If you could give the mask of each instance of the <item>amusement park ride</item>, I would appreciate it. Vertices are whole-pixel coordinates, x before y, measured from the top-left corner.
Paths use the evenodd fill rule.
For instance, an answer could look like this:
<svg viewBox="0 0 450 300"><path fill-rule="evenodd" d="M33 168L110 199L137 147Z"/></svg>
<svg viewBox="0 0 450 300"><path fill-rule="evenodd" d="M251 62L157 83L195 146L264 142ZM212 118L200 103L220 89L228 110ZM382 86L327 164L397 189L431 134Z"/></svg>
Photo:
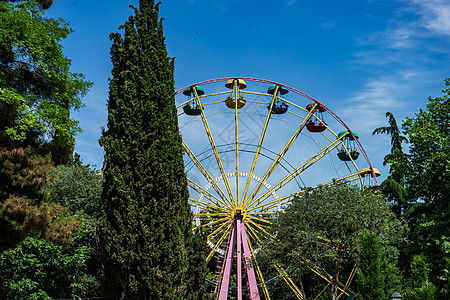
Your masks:
<svg viewBox="0 0 450 300"><path fill-rule="evenodd" d="M378 170L374 169L358 139L357 133L349 129L346 124L323 103L300 91L286 85L267 80L244 77L229 77L195 83L177 91L176 102L185 155L185 165L190 195L189 201L193 209L196 229L206 232L211 250L205 259L211 264L216 263L215 280L208 280L217 299L228 299L230 292L240 300L246 293L250 299L271 299L266 285L273 280L264 280L265 271L259 267L257 259L259 251L264 251L264 240L277 240L267 229L294 197L301 197L306 192L305 187L316 187L338 181L351 182L360 186L377 185ZM290 278L288 272L275 261L273 265L280 277L286 282L298 299L303 299L303 295ZM349 287L354 274L354 267L346 281L338 284L341 296L352 295L353 291ZM324 279L325 284L330 279L311 267L312 272ZM236 274L236 286L231 286L231 277Z"/></svg>

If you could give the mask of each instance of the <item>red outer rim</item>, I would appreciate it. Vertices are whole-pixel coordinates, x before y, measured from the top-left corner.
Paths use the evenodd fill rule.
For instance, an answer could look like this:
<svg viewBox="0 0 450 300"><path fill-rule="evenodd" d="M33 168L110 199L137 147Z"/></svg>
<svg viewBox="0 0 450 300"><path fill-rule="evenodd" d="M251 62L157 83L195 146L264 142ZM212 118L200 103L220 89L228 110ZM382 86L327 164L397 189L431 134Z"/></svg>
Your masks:
<svg viewBox="0 0 450 300"><path fill-rule="evenodd" d="M192 84L182 88L175 91L175 94L178 94L186 89L197 85L201 85L219 82L226 81L233 79L241 79L249 81L279 85L293 92L322 105L325 109L331 115L342 125L348 130L353 137L361 152L365 158L372 172L372 176L376 187L378 186L378 182L373 168L371 163L367 155L360 142L355 137L349 127L333 112L327 107L324 103L320 102L307 94L301 91L286 85L273 81L264 79L248 77L241 77L237 76L235 77L226 77L207 80Z"/></svg>

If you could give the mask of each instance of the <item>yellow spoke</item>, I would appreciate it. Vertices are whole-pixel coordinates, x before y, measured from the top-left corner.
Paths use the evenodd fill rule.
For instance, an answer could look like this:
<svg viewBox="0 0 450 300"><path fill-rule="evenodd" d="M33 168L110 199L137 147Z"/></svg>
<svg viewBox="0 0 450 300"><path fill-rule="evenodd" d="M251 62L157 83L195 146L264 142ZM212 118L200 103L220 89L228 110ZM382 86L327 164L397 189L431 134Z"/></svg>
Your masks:
<svg viewBox="0 0 450 300"><path fill-rule="evenodd" d="M222 200L218 198L211 193L206 189L202 187L187 177L188 185L189 186L200 194L202 194L209 200L216 205L219 206L218 202L220 202L226 206L226 204L222 202ZM211 199L214 198L215 200Z"/></svg>
<svg viewBox="0 0 450 300"><path fill-rule="evenodd" d="M228 199L218 185L214 179L209 173L190 149L184 141L183 142L183 147L185 151L192 160L202 174L212 186L215 191L219 194L223 201L227 202L226 206L230 208L234 206L233 205Z"/></svg>
<svg viewBox="0 0 450 300"><path fill-rule="evenodd" d="M227 222L223 222L218 224L213 225L210 227L208 232L213 231L211 232L216 232L213 236L212 233L208 234L208 235L209 241L213 243L213 242L219 234L220 235L225 230L227 230L223 227L230 223L228 220ZM209 237L210 236L211 234L211 237Z"/></svg>
<svg viewBox="0 0 450 300"><path fill-rule="evenodd" d="M223 180L225 184L227 191L232 203L235 205L236 203L230 186L222 163L215 143L205 115L197 91L197 89L193 89L195 97L196 102L199 109L200 109L202 121L206 132L215 157Z"/></svg>
<svg viewBox="0 0 450 300"><path fill-rule="evenodd" d="M319 296L329 287L330 283L330 282L323 288L325 289L321 289L323 290L313 299L315 300L319 299Z"/></svg>
<svg viewBox="0 0 450 300"><path fill-rule="evenodd" d="M357 264L355 263L349 276L344 287L344 292L348 287L348 286L351 282L354 276L356 270ZM343 290L340 295L339 294L338 298L344 294Z"/></svg>
<svg viewBox="0 0 450 300"><path fill-rule="evenodd" d="M252 219L258 221L264 222L270 225L272 225L272 222L268 221L265 219L258 218L250 216L249 216L246 218Z"/></svg>
<svg viewBox="0 0 450 300"><path fill-rule="evenodd" d="M221 236L219 240L215 245L209 254L206 259L206 263L208 263L211 259L219 246L220 246L227 235L228 234L232 233L231 232L230 230L225 230L223 235ZM228 229L233 225L230 222Z"/></svg>
<svg viewBox="0 0 450 300"><path fill-rule="evenodd" d="M257 230L264 233L266 235L271 238L275 238L274 236L269 233L263 228L258 224L257 224L250 220L247 220L247 222L252 224L255 228Z"/></svg>
<svg viewBox="0 0 450 300"><path fill-rule="evenodd" d="M274 266L278 273L281 275L284 280L294 293L298 299L304 299L303 296L303 295L296 285L294 284L292 280L288 275L286 271L278 264L274 264Z"/></svg>
<svg viewBox="0 0 450 300"><path fill-rule="evenodd" d="M207 217L214 216L222 216L227 215L227 216L230 214L226 213L195 213L192 215L197 216L203 216Z"/></svg>
<svg viewBox="0 0 450 300"><path fill-rule="evenodd" d="M224 231L222 230L227 230L227 228L224 229L224 227L228 224L230 223L222 223L220 226L207 236L209 239L213 239L222 232Z"/></svg>
<svg viewBox="0 0 450 300"><path fill-rule="evenodd" d="M256 165L260 152L261 148L266 132L270 118L274 102L275 102L276 96L278 92L279 87L277 84L272 98L267 116L265 122L260 138L251 168L249 177L248 177L246 185L242 199L244 200L245 199L251 182Z"/></svg>
<svg viewBox="0 0 450 300"><path fill-rule="evenodd" d="M204 203L189 203L190 206L195 208L199 207L201 209L211 212L211 211L214 212L214 210L209 210L209 207L201 205ZM191 199L189 198L190 201L195 202L197 201L193 199Z"/></svg>
<svg viewBox="0 0 450 300"><path fill-rule="evenodd" d="M226 221L230 218L228 216L223 218L222 218L208 223L193 227L195 228L193 229L198 229L202 227L204 227L211 226L211 225Z"/></svg>
<svg viewBox="0 0 450 300"><path fill-rule="evenodd" d="M334 179L325 183L315 186L307 190L303 190L280 198L277 200L280 201L280 204L284 204L288 202L290 201L285 201L286 199L291 200L294 196L298 196L302 194L311 190L317 189L317 188L332 184L333 183L342 181L351 182L355 180L358 180L360 176L359 171L355 173L351 174L341 177L337 179ZM350 180L345 180L352 177L357 177Z"/></svg>
<svg viewBox="0 0 450 300"><path fill-rule="evenodd" d="M249 212L247 213L248 215L261 214L276 215L280 213L278 212Z"/></svg>
<svg viewBox="0 0 450 300"><path fill-rule="evenodd" d="M341 137L327 146L314 156L309 159L299 167L286 176L281 180L266 191L260 196L256 198L245 207L245 209L249 207L260 200L260 202L264 201L270 195L273 190L277 191L278 190L288 183L293 179L299 175L305 170L315 163L330 152L339 145L340 140L341 141L342 137Z"/></svg>
<svg viewBox="0 0 450 300"><path fill-rule="evenodd" d="M191 203L195 203L203 208L208 211L212 211L223 212L224 210L224 208L216 206L214 206L210 204L200 201L199 201L195 199L189 198L189 201L193 202ZM193 204L192 204L192 206L196 206Z"/></svg>
<svg viewBox="0 0 450 300"><path fill-rule="evenodd" d="M303 264L314 273L329 283L330 283L333 278L333 276L329 275L323 270L319 270L314 268L309 265L310 261L307 259L301 256L298 252L293 249L291 249L299 258L299 262ZM356 294L349 287L338 280L337 282L338 284L338 290L345 293L347 295L349 295L349 293ZM282 242L275 238L272 239L272 243L276 243L278 242ZM348 284L349 280L347 280Z"/></svg>
<svg viewBox="0 0 450 300"><path fill-rule="evenodd" d="M258 236L257 232L255 232L255 231L252 227L245 223L244 223L246 230L247 228L246 232L249 232L252 236L260 245L261 241Z"/></svg>
<svg viewBox="0 0 450 300"><path fill-rule="evenodd" d="M282 159L288 151L301 132L305 126L307 120L312 113L314 109L311 109L308 113L307 117L304 118L301 124L297 129L295 133L293 134L288 142L280 152L275 160L263 176L258 184L251 194L247 200L246 198L245 202L244 206L249 207L248 203L251 202L261 188L277 166L278 166Z"/></svg>
<svg viewBox="0 0 450 300"><path fill-rule="evenodd" d="M250 211L253 211L257 209L261 209L261 211L259 212L254 212L257 213L273 213L271 212L264 212L271 209L276 208L278 209L279 206L281 206L278 199L276 199L269 202L267 202L251 207L247 208L249 212ZM272 212L275 213L277 212Z"/></svg>

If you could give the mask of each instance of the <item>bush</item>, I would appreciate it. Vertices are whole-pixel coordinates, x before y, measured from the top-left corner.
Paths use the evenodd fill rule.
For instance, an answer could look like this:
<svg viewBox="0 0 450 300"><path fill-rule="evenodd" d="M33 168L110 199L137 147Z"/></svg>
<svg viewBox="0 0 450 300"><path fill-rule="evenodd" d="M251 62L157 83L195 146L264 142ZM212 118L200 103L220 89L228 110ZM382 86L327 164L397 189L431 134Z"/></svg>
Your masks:
<svg viewBox="0 0 450 300"><path fill-rule="evenodd" d="M102 189L102 184L96 170L89 168L89 166L82 165L76 166L67 166L61 165L56 167L47 174L54 179L51 182L45 186L43 190L47 195L47 200L50 202L56 202L68 207L71 214L79 214L97 219L100 208L100 201Z"/></svg>
<svg viewBox="0 0 450 300"><path fill-rule="evenodd" d="M85 296L92 296L92 290L95 285L95 280L91 275L84 273L87 267L86 262L89 257L87 248L83 247L73 248L65 250L61 247L44 240L40 240L30 237L28 237L15 248L9 249L0 254L0 299L39 299L68 298Z"/></svg>

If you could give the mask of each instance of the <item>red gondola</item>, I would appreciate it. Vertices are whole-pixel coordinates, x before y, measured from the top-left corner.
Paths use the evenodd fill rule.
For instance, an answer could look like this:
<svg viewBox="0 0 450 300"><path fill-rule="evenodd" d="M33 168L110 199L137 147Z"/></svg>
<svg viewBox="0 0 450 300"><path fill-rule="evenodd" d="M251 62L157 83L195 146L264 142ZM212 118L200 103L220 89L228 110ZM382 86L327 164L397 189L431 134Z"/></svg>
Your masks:
<svg viewBox="0 0 450 300"><path fill-rule="evenodd" d="M326 111L326 108L324 104L319 102L318 102L316 106L316 102L312 102L307 105L306 110L311 111L314 107L314 111L311 113L315 116L311 116L309 120L306 124L306 127L308 131L316 133L317 132L323 132L326 128L326 124L324 120L323 115L322 113Z"/></svg>

